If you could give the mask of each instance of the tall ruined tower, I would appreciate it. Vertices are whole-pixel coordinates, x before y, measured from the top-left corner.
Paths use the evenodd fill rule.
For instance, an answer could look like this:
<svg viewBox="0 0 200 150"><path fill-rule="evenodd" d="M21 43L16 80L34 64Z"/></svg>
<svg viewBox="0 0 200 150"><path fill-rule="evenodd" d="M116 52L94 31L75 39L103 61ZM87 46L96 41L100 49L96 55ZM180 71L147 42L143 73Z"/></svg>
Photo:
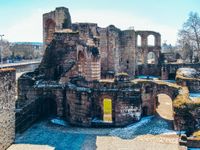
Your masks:
<svg viewBox="0 0 200 150"><path fill-rule="evenodd" d="M62 7L57 7L55 10L45 14L43 14L43 39L44 47L46 48L47 45L51 42L53 38L53 34L56 32L60 32L58 31L65 29L70 29L72 24L71 21L71 17L68 8Z"/></svg>

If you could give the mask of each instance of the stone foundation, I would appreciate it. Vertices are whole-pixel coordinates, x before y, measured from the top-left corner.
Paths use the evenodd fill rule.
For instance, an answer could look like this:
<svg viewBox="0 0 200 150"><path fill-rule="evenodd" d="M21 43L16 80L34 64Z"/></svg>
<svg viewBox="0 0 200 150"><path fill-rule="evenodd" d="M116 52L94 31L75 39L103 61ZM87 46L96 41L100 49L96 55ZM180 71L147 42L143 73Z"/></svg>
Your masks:
<svg viewBox="0 0 200 150"><path fill-rule="evenodd" d="M187 86L190 92L195 92L193 93L197 92L200 92L200 79L190 78L180 77L180 76L176 78L176 83L183 86Z"/></svg>

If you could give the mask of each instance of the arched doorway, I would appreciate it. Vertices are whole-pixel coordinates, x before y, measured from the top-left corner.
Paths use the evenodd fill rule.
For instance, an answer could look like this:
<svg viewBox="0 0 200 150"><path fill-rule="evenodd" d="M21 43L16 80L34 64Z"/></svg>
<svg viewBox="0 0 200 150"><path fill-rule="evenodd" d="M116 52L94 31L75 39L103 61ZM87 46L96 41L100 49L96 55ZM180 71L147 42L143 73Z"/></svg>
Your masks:
<svg viewBox="0 0 200 150"><path fill-rule="evenodd" d="M112 122L112 100L108 98L104 98L103 101L103 121L106 122Z"/></svg>
<svg viewBox="0 0 200 150"><path fill-rule="evenodd" d="M171 97L166 94L158 94L156 100L156 113L162 118L166 120L170 120L170 121L174 120L173 113L172 101Z"/></svg>
<svg viewBox="0 0 200 150"><path fill-rule="evenodd" d="M142 116L144 117L148 115L148 107L147 106L143 106L142 109Z"/></svg>
<svg viewBox="0 0 200 150"><path fill-rule="evenodd" d="M43 98L43 101L41 107L41 117L44 118L51 117L55 117L57 114L57 105L56 100L52 97L47 97Z"/></svg>
<svg viewBox="0 0 200 150"><path fill-rule="evenodd" d="M147 56L147 63L150 64L156 64L156 56L154 52L149 52Z"/></svg>

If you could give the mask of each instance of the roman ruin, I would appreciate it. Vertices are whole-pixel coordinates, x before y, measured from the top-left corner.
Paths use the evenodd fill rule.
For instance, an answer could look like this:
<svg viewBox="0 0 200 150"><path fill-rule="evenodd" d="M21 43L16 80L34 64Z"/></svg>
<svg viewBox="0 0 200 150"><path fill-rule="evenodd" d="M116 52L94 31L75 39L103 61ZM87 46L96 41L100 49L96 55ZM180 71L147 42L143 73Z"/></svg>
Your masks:
<svg viewBox="0 0 200 150"><path fill-rule="evenodd" d="M15 132L23 132L38 120L50 117L59 117L70 123L71 125L85 127L122 127L141 120L143 116L155 114L158 103L158 94L165 94L171 97L174 114L174 129L178 131L184 130L190 133L200 129L200 113L199 109L200 105L199 100L192 101L189 97L189 91L195 92L199 92L199 64L167 64L162 60L161 53L161 37L160 33L153 31L138 31L133 29L125 30L121 30L113 25L104 28L100 27L95 23L73 23L68 9L64 7L58 7L53 11L43 15L43 37L45 52L42 61L39 66L35 71L26 73L19 78L17 86L18 92L18 97L15 102L15 70L11 69L0 69L0 87L2 99L0 101L0 115L5 117L0 117L1 128L0 137L0 149L6 149L13 141L15 136ZM192 76L187 76L178 69L183 67L196 69L196 75ZM149 75L161 76L161 80L156 80L148 79ZM177 84L166 82L162 80L176 79ZM139 75L148 75L146 79L135 79ZM153 45L149 44L149 36L153 36ZM147 59L150 54L154 59Z"/></svg>

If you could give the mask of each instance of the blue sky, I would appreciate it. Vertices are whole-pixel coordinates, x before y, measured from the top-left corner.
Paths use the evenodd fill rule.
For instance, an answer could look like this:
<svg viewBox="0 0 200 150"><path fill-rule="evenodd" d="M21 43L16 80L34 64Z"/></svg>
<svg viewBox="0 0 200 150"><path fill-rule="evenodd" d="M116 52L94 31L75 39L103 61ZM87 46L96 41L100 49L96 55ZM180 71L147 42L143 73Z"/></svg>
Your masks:
<svg viewBox="0 0 200 150"><path fill-rule="evenodd" d="M55 9L55 7L64 6L69 8L72 18L72 22L93 22L98 23L99 26L104 27L113 24L117 27L123 29L127 29L133 26L135 30L152 30L160 32L162 36L162 42L166 41L169 43L175 44L177 36L177 31L181 28L183 23L187 18L190 11L194 11L200 13L200 0L0 0L0 34L5 34L5 38L10 41L42 41L42 14L50 11Z"/></svg>

